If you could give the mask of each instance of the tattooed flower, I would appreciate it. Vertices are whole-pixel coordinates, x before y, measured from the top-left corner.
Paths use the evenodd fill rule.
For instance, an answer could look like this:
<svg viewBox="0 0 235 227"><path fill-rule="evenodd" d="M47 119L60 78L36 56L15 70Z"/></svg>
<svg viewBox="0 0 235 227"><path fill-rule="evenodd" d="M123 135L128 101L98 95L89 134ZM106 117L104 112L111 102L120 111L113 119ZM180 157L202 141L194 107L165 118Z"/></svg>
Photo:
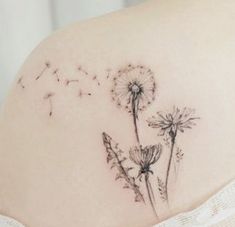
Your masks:
<svg viewBox="0 0 235 227"><path fill-rule="evenodd" d="M198 117L194 117L194 110L186 107L181 110L179 108L175 107L174 107L172 113L163 113L159 112L158 111L157 116L154 116L148 120L147 121L149 126L153 128L158 128L160 131L160 135L162 136L168 133L171 138L177 137L176 136L177 132L179 131L183 133L186 129L190 129L193 127L192 126L196 125L195 120L199 119Z"/></svg>
<svg viewBox="0 0 235 227"><path fill-rule="evenodd" d="M136 146L129 150L130 159L137 165L139 165L140 169L139 172L138 177L141 177L142 174L148 174L149 172L153 174L152 169L151 171L150 166L156 163L159 159L162 152L162 145L160 144L157 145L153 145L147 146L143 148L141 145L138 147Z"/></svg>
<svg viewBox="0 0 235 227"><path fill-rule="evenodd" d="M145 110L147 106L151 104L154 99L155 99L156 85L154 78L153 73L150 69L143 66L135 66L129 65L118 71L117 75L113 79L113 87L111 91L112 95L112 99L116 102L118 107L122 107L130 113L135 114L139 111Z"/></svg>

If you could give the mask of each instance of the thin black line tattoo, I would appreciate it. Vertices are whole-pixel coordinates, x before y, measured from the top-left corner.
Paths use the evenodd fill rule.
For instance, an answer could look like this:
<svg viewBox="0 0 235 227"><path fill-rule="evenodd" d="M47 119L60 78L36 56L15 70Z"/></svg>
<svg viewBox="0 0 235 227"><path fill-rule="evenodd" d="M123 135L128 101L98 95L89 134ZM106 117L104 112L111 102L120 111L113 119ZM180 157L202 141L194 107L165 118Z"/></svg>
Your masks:
<svg viewBox="0 0 235 227"><path fill-rule="evenodd" d="M113 79L113 86L111 92L112 100L116 103L119 108L122 108L131 114L133 121L134 129L134 133L136 140L137 145L129 149L129 159L136 164L139 168L138 174L136 178L142 182L142 176L144 176L144 181L147 192L148 199L154 213L156 217L158 217L157 212L155 205L155 198L152 186L150 180L150 173L153 174L153 171L150 167L156 163L159 159L161 155L162 151L162 144L152 145L143 147L140 140L138 126L137 122L139 119L139 113L147 108L155 99L156 85L153 73L151 70L141 65L134 66L130 64L126 66L118 71L116 76Z"/></svg>
<svg viewBox="0 0 235 227"><path fill-rule="evenodd" d="M102 134L103 138L103 142L106 149L107 155L107 163L113 162L111 164L111 169L116 168L118 172L115 178L115 180L121 179L125 179L125 183L124 188L129 188L133 190L135 194L135 201L138 202L145 202L143 195L140 190L138 185L136 184L136 180L134 177L130 176L130 170L132 170L132 167L124 167L124 162L128 159L121 154L125 153L118 147L118 143L112 140L112 139L108 134L104 133Z"/></svg>
<svg viewBox="0 0 235 227"><path fill-rule="evenodd" d="M58 73L59 69L58 68L54 70L53 73L53 74L56 78L57 82L60 82L60 78Z"/></svg>
<svg viewBox="0 0 235 227"><path fill-rule="evenodd" d="M106 70L107 74L106 79L109 79L111 76L111 71L113 71L109 68Z"/></svg>
<svg viewBox="0 0 235 227"><path fill-rule="evenodd" d="M79 80L77 79L70 79L72 80L67 79L66 81L65 79L65 85L68 86L72 83L79 83Z"/></svg>
<svg viewBox="0 0 235 227"><path fill-rule="evenodd" d="M181 111L178 107L174 107L172 112L165 113L159 112L157 112L157 116L154 116L148 120L147 119L148 124L150 127L159 129L160 131L159 135L162 136L166 135L170 137L170 154L167 167L166 178L165 182L166 192L166 199L168 203L168 198L169 190L168 188L169 178L172 162L173 155L177 136L179 132L184 133L186 129L191 129L195 124L196 126L195 120L201 119L197 117L194 117L195 110L193 109L188 108L184 107Z"/></svg>
<svg viewBox="0 0 235 227"><path fill-rule="evenodd" d="M82 66L78 66L78 68L77 68L79 72L85 75L86 76L90 75L89 74L88 71L83 68Z"/></svg>
<svg viewBox="0 0 235 227"><path fill-rule="evenodd" d="M23 76L22 76L18 79L17 84L20 85L20 86L23 90L25 87L25 85L23 83Z"/></svg>
<svg viewBox="0 0 235 227"><path fill-rule="evenodd" d="M81 99L83 96L91 96L92 94L88 92L85 92L80 89L78 95Z"/></svg>
<svg viewBox="0 0 235 227"><path fill-rule="evenodd" d="M111 90L112 100L116 102L118 107L122 107L132 115L134 127L135 134L138 145L140 142L137 121L139 112L144 110L155 100L156 85L153 74L151 70L140 65L138 66L132 66L130 63L128 66L118 71L118 75L113 78L113 87Z"/></svg>
<svg viewBox="0 0 235 227"><path fill-rule="evenodd" d="M156 145L152 145L144 147L141 145L137 147L137 146L129 150L130 160L134 162L135 164L139 166L139 172L137 178L139 178L141 182L142 180L142 175L144 176L145 184L147 191L149 200L156 217L158 217L156 208L155 207L155 197L153 191L152 186L149 179L149 173L154 174L150 167L158 161L161 155L162 151L162 146L163 145L160 144Z"/></svg>
<svg viewBox="0 0 235 227"><path fill-rule="evenodd" d="M47 93L44 97L44 100L48 100L49 104L49 116L51 117L53 114L53 107L52 98L53 98L55 94L51 92Z"/></svg>
<svg viewBox="0 0 235 227"><path fill-rule="evenodd" d="M154 214L158 219L158 209L156 201L156 194L169 205L169 183L173 172L176 182L181 163L185 155L182 150L178 145L178 137L188 129L192 129L200 118L195 116L195 110L190 108L185 107L181 109L174 106L173 111L167 112L158 112L147 120L148 126L154 129L158 129L159 132L154 143L146 145L142 140L140 132L141 128L142 112L146 110L156 99L156 93L159 93L158 88L153 71L149 68L142 65L136 65L128 64L115 72L108 68L106 70L105 79L111 83L111 99L119 109L126 111L129 115L129 119L131 123L134 144L129 144L127 150L121 150L118 143L114 141L110 135L103 131L102 138L107 157L107 162L116 173L115 180L121 180L125 182L123 188L130 188L134 193L136 202L142 202L150 205ZM85 82L95 83L96 87L101 85L99 78L96 74L91 74L80 65L76 69L77 76L72 79L62 79L59 68L55 68L51 75L59 82L63 80L65 86L75 85L77 89L77 96L81 98L94 95L94 91L81 87L83 80L89 80ZM54 116L54 101L55 93L49 92L44 95L43 99L49 107L49 117ZM163 151L169 151L166 162L164 175L159 178L157 170ZM35 79L38 80L45 75L47 71L51 68L51 63L47 60L42 69ZM23 89L25 88L25 82L21 76L16 83Z"/></svg>
<svg viewBox="0 0 235 227"><path fill-rule="evenodd" d="M80 66L77 67L78 72L85 76L85 77L90 78L95 82L96 82L96 83L99 87L101 84L99 80L97 75L91 76L91 74L80 65Z"/></svg>
<svg viewBox="0 0 235 227"><path fill-rule="evenodd" d="M51 65L49 61L47 61L44 63L44 67L37 77L36 76L35 80L39 80L44 74L46 71L47 70L49 69Z"/></svg>
<svg viewBox="0 0 235 227"><path fill-rule="evenodd" d="M92 79L92 80L96 82L99 87L101 84L99 80L98 79L97 75L94 75Z"/></svg>

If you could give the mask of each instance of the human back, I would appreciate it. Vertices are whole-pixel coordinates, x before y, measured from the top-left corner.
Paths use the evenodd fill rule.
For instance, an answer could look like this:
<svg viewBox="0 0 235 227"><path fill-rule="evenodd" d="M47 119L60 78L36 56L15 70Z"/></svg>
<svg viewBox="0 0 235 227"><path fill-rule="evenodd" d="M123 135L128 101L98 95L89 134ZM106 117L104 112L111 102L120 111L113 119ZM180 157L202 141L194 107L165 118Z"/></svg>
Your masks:
<svg viewBox="0 0 235 227"><path fill-rule="evenodd" d="M141 5L102 17L73 25L55 33L36 48L21 69L5 103L0 116L0 213L17 218L28 226L109 226L149 226L175 214L192 208L202 202L234 177L234 116L234 50L234 31L230 28L234 26L233 16L235 9L234 1L227 1L222 2L202 1L151 1Z"/></svg>

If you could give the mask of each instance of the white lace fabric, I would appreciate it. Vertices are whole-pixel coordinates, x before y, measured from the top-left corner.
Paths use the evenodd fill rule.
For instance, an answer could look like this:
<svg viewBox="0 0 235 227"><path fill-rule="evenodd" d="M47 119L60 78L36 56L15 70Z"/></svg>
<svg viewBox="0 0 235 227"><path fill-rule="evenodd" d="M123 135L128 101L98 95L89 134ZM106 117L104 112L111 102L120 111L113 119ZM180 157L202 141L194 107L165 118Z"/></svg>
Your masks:
<svg viewBox="0 0 235 227"><path fill-rule="evenodd" d="M235 180L228 185L208 200L202 205L194 210L190 211L191 212L182 213L163 222L152 227L235 227ZM0 227L26 227L15 220L11 218L0 215Z"/></svg>
<svg viewBox="0 0 235 227"><path fill-rule="evenodd" d="M26 227L24 226L15 220L11 218L4 216L0 215L0 227Z"/></svg>
<svg viewBox="0 0 235 227"><path fill-rule="evenodd" d="M152 226L155 227L235 227L235 180L232 182L196 209L189 212L181 213L159 224Z"/></svg>

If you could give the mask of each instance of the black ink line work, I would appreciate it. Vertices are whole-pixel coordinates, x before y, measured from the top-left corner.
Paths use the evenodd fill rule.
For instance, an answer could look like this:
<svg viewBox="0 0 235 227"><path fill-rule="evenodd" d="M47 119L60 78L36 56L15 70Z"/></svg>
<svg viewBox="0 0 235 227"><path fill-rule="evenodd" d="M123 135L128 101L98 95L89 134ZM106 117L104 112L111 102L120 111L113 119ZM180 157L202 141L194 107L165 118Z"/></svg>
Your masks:
<svg viewBox="0 0 235 227"><path fill-rule="evenodd" d="M106 79L109 79L111 76L111 71L113 71L109 68L106 70L107 74Z"/></svg>
<svg viewBox="0 0 235 227"><path fill-rule="evenodd" d="M99 87L101 84L99 80L97 75L92 76L89 72L88 74L88 71L83 68L82 66L78 66L77 71L78 69L78 72L88 78L92 79L92 81L96 82L96 83Z"/></svg>
<svg viewBox="0 0 235 227"><path fill-rule="evenodd" d="M154 193L150 179L150 173L153 174L154 173L151 167L158 162L162 152L162 146L161 144L145 146L142 146L139 135L139 132L137 122L139 119L139 113L147 108L155 99L156 85L152 70L140 65L137 66L129 65L123 68L117 72L117 75L113 79L113 86L111 90L112 100L116 103L118 107L122 108L131 114L133 121L134 129L134 133L136 140L136 145L131 147L129 151L129 159L133 162L138 166L138 174L135 178L142 182L142 175L144 178L145 185L149 202L156 217L158 217L155 198Z"/></svg>
<svg viewBox="0 0 235 227"><path fill-rule="evenodd" d="M43 76L47 69L48 70L51 66L51 65L49 61L46 61L43 68L39 74L35 79L36 80L38 80Z"/></svg>
<svg viewBox="0 0 235 227"><path fill-rule="evenodd" d="M79 83L79 80L77 79L70 79L72 80L67 79L66 81L65 79L65 85L68 86L72 83Z"/></svg>
<svg viewBox="0 0 235 227"><path fill-rule="evenodd" d="M154 174L154 173L151 169L151 165L154 165L159 159L161 155L162 151L162 146L163 145L159 144L157 145L152 145L144 147L142 147L142 145L134 147L135 148L130 149L129 153L130 155L130 160L132 160L135 164L139 166L139 172L137 178L139 178L141 182L142 180L142 176L144 176L145 184L148 195L149 200L155 214L158 217L157 212L155 207L155 203L156 203L154 194L152 186L149 179L150 175L148 174Z"/></svg>
<svg viewBox="0 0 235 227"><path fill-rule="evenodd" d="M154 116L147 121L150 127L159 129L160 133L158 134L161 136L169 136L170 138L170 155L167 167L165 186L166 188L166 196L168 202L168 186L170 171L171 170L173 154L177 136L179 132L184 133L186 129L192 129L192 127L197 124L195 124L195 120L199 119L200 118L194 116L195 110L186 107L181 110L179 108L175 107L174 107L172 112L165 113L159 112L157 112L157 116Z"/></svg>
<svg viewBox="0 0 235 227"><path fill-rule="evenodd" d="M53 114L53 106L52 99L55 94L51 92L47 93L44 97L44 100L48 100L49 104L49 116L51 117Z"/></svg>
<svg viewBox="0 0 235 227"><path fill-rule="evenodd" d="M88 92L84 92L84 91L80 89L78 95L81 99L82 97L87 96L91 96L92 94Z"/></svg>
<svg viewBox="0 0 235 227"><path fill-rule="evenodd" d="M118 145L107 133L103 132L103 142L106 149L108 162L112 160L112 164L111 168L117 167L118 172L117 179L121 178L125 179L127 183L126 187L132 188L134 190L137 197L136 201L146 201L145 197L147 198L156 217L158 217L155 195L157 192L161 199L169 204L169 178L173 163L174 163L175 174L178 175L178 167L184 156L184 154L180 148L176 146L176 140L179 134L185 132L186 129L190 129L197 124L194 122L200 118L194 116L195 110L186 107L181 110L177 107L174 107L172 112L163 113L157 111L157 115L150 118L147 121L149 127L159 129L160 132L157 139L163 140L159 137L163 137L164 146L160 143L156 141L154 145L150 145L144 146L140 137L138 123L141 120L140 113L145 110L151 104L155 101L156 92L158 92L153 71L145 66L139 65L136 66L129 64L118 71L114 76L112 82L111 94L112 100L116 104L118 108L123 109L131 115L134 129L134 136L136 140L135 145L129 145L129 156L125 154L127 152L120 150ZM167 160L166 173L164 177L152 177L155 173L163 150L169 150L169 160ZM132 161L137 167L124 167L123 164L126 163L126 159ZM107 80L110 76L109 74L106 76ZM135 184L139 180L140 185ZM132 179L131 184L128 179Z"/></svg>
<svg viewBox="0 0 235 227"><path fill-rule="evenodd" d="M97 75L94 75L92 79L92 80L96 82L99 87L101 84L98 79Z"/></svg>
<svg viewBox="0 0 235 227"><path fill-rule="evenodd" d="M155 100L156 84L154 79L153 72L149 69L142 66L135 66L129 65L118 71L117 75L113 79L113 87L111 91L112 100L115 101L118 107L122 107L132 115L134 127L136 138L138 143L140 143L137 123L139 112L144 110Z"/></svg>
<svg viewBox="0 0 235 227"><path fill-rule="evenodd" d="M20 85L21 88L24 89L25 89L25 85L23 83L23 77L22 76L18 79L17 84Z"/></svg>
<svg viewBox="0 0 235 227"><path fill-rule="evenodd" d="M57 70L56 68L53 72L53 74L56 78L57 82L60 82L59 71L58 67Z"/></svg>
<svg viewBox="0 0 235 227"><path fill-rule="evenodd" d="M124 162L128 159L121 154L125 153L119 148L117 143L114 141L112 139L108 134L104 133L103 134L103 142L106 149L107 155L107 163L111 163L111 169L115 168L118 172L116 175L115 180L121 179L125 179L125 183L124 188L129 188L133 190L135 194L135 201L138 202L145 202L142 194L140 191L139 186L135 183L136 179L134 177L130 176L129 171L133 169L130 167L124 167Z"/></svg>

